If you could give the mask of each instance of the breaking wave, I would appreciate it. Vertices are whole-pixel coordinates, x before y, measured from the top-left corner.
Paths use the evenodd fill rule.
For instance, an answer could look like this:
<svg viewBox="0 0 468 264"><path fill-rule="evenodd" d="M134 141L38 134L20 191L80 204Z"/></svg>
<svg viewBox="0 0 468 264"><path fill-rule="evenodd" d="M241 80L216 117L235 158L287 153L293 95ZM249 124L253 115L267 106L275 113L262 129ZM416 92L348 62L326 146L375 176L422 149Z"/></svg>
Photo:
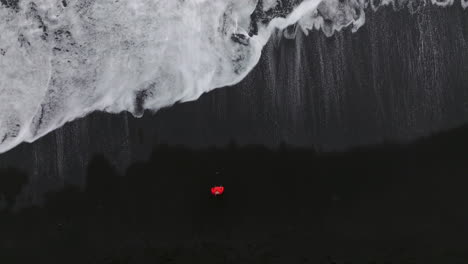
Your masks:
<svg viewBox="0 0 468 264"><path fill-rule="evenodd" d="M285 37L294 37L294 32L300 29L307 33L311 29L321 30L328 36L345 27L352 27L353 32L365 23L365 9L375 10L384 5L393 5L394 9L406 8L415 13L427 3L423 0L256 0L30 0L0 0L0 154L24 141L31 142L68 122L94 111L104 111L112 113L127 111L140 118L146 110L154 112L175 103L198 99L201 94L219 87L232 85L242 80L258 62L263 48L273 31L283 30L292 25L294 30L284 30ZM432 0L432 5L445 6L454 4L453 0ZM468 0L460 0L463 8L468 7Z"/></svg>

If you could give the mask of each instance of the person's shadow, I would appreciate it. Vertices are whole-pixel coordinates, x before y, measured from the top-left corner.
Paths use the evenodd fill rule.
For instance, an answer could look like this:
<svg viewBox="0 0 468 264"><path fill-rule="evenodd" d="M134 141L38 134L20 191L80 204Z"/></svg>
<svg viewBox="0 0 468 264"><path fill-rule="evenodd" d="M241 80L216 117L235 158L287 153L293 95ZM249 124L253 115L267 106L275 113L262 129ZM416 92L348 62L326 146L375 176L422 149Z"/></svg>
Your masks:
<svg viewBox="0 0 468 264"><path fill-rule="evenodd" d="M101 213L110 214L115 213L116 209L118 211L119 204L121 203L119 194L120 192L119 186L120 177L108 160L103 155L96 155L91 161L88 167L87 180L86 178L85 194L87 198L89 208L88 209L92 211L100 211Z"/></svg>
<svg viewBox="0 0 468 264"><path fill-rule="evenodd" d="M28 175L20 170L13 168L4 168L0 170L0 201L3 200L6 204L2 209L0 206L0 211L4 211L9 212L13 209L16 201L16 199L19 194L28 181Z"/></svg>

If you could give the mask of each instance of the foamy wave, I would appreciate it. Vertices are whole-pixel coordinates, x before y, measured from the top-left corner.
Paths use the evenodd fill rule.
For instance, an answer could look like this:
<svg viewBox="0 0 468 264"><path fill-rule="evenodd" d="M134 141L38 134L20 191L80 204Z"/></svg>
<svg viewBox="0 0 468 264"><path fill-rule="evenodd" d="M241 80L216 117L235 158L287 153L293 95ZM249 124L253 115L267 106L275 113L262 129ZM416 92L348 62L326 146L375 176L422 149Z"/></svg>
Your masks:
<svg viewBox="0 0 468 264"><path fill-rule="evenodd" d="M344 27L351 26L356 30L365 23L364 9L370 5L375 9L382 5L406 6L413 8L415 1L390 2L385 0L381 3L352 0L179 0L31 0L10 1L3 0L0 9L0 154L24 141L31 142L70 121L94 111L117 112L128 111L140 117L146 109L153 112L176 103L198 99L201 94L219 87L232 85L240 81L258 62L263 47L274 30L282 29L297 23L304 32L313 29L321 29L327 36ZM453 4L453 0L440 1L432 0L435 5L445 6ZM462 6L466 8L467 2L462 0Z"/></svg>

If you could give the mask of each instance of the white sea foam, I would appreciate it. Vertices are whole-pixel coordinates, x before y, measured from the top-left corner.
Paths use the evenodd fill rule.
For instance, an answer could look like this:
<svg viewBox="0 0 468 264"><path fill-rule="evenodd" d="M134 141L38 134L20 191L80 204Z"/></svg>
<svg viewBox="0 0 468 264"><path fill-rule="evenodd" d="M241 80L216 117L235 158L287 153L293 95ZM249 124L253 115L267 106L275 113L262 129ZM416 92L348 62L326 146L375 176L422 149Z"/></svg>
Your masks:
<svg viewBox="0 0 468 264"><path fill-rule="evenodd" d="M260 3L256 0L32 0L8 1L2 0L0 6L0 154L24 141L31 142L70 121L94 111L118 112L128 111L140 117L146 109L153 112L178 102L194 100L207 91L237 83L257 64L263 47L275 29L282 29L296 23L306 32L311 29L321 29L327 35L350 25L356 30L365 23L364 9L370 4L361 0L264 0ZM433 4L444 6L452 4L454 0L432 0ZM371 4L374 9L381 5L395 3L384 0L380 5ZM468 5L466 0L461 0L463 8Z"/></svg>

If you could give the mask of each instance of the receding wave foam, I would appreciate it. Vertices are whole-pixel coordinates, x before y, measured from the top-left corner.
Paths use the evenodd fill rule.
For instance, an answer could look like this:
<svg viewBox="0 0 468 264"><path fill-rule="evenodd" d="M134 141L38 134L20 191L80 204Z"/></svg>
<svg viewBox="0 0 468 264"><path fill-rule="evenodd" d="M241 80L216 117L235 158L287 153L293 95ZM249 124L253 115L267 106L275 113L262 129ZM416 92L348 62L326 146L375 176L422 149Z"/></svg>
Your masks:
<svg viewBox="0 0 468 264"><path fill-rule="evenodd" d="M263 47L275 29L284 29L294 24L306 32L312 29L320 29L327 35L348 26L356 30L365 23L364 9L371 5L374 10L383 5L405 6L414 11L426 2L414 0L389 1L331 0L121 0L0 0L0 154L24 141L31 142L70 121L94 111L104 111L112 113L128 111L139 117L146 110L155 111L175 103L197 99L202 93L239 82L258 63ZM433 4L443 6L454 4L452 0L432 0ZM466 0L462 0L461 4L464 8L468 5Z"/></svg>

